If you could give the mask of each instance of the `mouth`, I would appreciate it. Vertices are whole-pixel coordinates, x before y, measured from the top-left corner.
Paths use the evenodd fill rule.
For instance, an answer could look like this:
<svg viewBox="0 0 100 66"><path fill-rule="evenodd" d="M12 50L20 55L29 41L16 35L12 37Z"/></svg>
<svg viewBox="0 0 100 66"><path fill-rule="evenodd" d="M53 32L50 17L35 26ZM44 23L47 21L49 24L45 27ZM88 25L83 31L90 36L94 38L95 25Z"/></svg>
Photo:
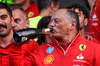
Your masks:
<svg viewBox="0 0 100 66"><path fill-rule="evenodd" d="M52 33L56 33L55 29L54 31L53 29Z"/></svg>
<svg viewBox="0 0 100 66"><path fill-rule="evenodd" d="M4 27L0 27L0 31L4 31L6 29Z"/></svg>
<svg viewBox="0 0 100 66"><path fill-rule="evenodd" d="M8 27L5 25L0 25L0 31L2 31L6 29Z"/></svg>

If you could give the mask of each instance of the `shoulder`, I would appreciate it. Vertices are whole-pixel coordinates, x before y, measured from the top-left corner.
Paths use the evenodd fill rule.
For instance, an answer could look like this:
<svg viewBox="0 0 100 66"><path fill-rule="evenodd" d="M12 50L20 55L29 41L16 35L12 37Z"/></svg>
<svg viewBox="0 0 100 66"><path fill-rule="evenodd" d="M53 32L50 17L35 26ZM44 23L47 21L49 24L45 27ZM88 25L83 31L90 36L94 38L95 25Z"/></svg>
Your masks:
<svg viewBox="0 0 100 66"><path fill-rule="evenodd" d="M83 41L87 44L86 45L93 47L91 46L96 47L98 44L97 43L90 40L83 39L85 40Z"/></svg>
<svg viewBox="0 0 100 66"><path fill-rule="evenodd" d="M32 18L28 19L29 21L34 20L38 20L42 18L41 16L39 16Z"/></svg>
<svg viewBox="0 0 100 66"><path fill-rule="evenodd" d="M42 17L40 16L39 16L32 18L28 19L30 23L29 27L32 28L37 28L37 25L39 21Z"/></svg>
<svg viewBox="0 0 100 66"><path fill-rule="evenodd" d="M82 39L79 41L79 45L85 45L88 51L95 51L95 50L99 44L96 43L92 41L84 39Z"/></svg>

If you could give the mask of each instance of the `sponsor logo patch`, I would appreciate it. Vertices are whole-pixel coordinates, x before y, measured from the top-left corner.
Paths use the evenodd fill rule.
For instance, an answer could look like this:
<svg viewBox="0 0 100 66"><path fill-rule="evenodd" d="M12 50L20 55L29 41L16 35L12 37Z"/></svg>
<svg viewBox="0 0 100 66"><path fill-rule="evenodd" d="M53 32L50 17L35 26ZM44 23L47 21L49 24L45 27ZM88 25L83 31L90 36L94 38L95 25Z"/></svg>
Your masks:
<svg viewBox="0 0 100 66"><path fill-rule="evenodd" d="M28 17L31 17L35 14L33 12L29 12Z"/></svg>
<svg viewBox="0 0 100 66"><path fill-rule="evenodd" d="M92 18L96 18L97 17L95 13L94 14L92 17Z"/></svg>
<svg viewBox="0 0 100 66"><path fill-rule="evenodd" d="M79 62L86 63L88 61L84 60L84 57L81 52L77 57L76 55L76 59L73 59L73 62Z"/></svg>
<svg viewBox="0 0 100 66"><path fill-rule="evenodd" d="M84 58L80 52L80 55L75 58L79 59L84 59Z"/></svg>
<svg viewBox="0 0 100 66"><path fill-rule="evenodd" d="M47 53L52 53L54 51L54 47L50 46L52 47L50 47L47 49Z"/></svg>
<svg viewBox="0 0 100 66"><path fill-rule="evenodd" d="M86 45L82 44L80 44L79 47L80 50L82 51L86 49Z"/></svg>
<svg viewBox="0 0 100 66"><path fill-rule="evenodd" d="M46 65L47 64L51 64L54 60L54 56L52 55L48 55L50 56L45 57L44 61Z"/></svg>

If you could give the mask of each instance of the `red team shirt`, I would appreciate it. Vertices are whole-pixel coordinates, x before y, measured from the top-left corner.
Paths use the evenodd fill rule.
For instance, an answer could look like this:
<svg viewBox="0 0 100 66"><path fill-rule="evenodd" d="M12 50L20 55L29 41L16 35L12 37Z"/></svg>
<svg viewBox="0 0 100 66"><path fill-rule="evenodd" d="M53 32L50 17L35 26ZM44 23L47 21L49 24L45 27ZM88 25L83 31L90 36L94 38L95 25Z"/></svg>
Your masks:
<svg viewBox="0 0 100 66"><path fill-rule="evenodd" d="M32 53L27 57L25 58L23 58L21 54L22 54L21 51L22 50L21 46L17 45L17 47L14 43L10 50L11 65L12 63L13 65L11 66L100 66L100 47L99 45L95 43L82 38L80 34L78 34L75 39L71 42L67 48L64 48L66 47L62 45L64 44L58 44L61 43L55 40L54 42L42 45L38 48ZM20 50L17 50L18 49Z"/></svg>
<svg viewBox="0 0 100 66"><path fill-rule="evenodd" d="M97 40L100 41L100 0L96 0L96 1L92 9L91 15L89 19L89 25L87 30L86 33L87 34L91 36Z"/></svg>
<svg viewBox="0 0 100 66"><path fill-rule="evenodd" d="M0 66L11 66L9 62L9 49L12 45L14 43L10 43L7 47L4 48L0 46ZM32 52L38 47L38 43L33 40L28 44L23 44L22 49L22 53L23 57L27 56ZM17 48L17 50L18 50L18 49Z"/></svg>
<svg viewBox="0 0 100 66"><path fill-rule="evenodd" d="M25 10L27 14L28 18L32 18L38 16L39 14L39 12L36 2L33 2L31 6L26 10Z"/></svg>

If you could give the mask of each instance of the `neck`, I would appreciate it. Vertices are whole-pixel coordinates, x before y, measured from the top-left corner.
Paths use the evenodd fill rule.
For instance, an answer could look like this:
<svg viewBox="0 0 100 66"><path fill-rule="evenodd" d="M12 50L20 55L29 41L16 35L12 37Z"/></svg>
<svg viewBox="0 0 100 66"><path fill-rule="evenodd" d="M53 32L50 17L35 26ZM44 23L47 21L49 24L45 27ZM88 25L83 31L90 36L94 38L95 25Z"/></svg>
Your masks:
<svg viewBox="0 0 100 66"><path fill-rule="evenodd" d="M27 10L31 5L30 0L28 0L25 2L26 3L20 6L25 10Z"/></svg>
<svg viewBox="0 0 100 66"><path fill-rule="evenodd" d="M0 35L0 46L4 48L8 46L11 42L13 37L13 31L11 29L11 32L5 37L1 37Z"/></svg>
<svg viewBox="0 0 100 66"><path fill-rule="evenodd" d="M40 15L42 18L47 16L51 16L50 13L50 9L48 7L47 9L43 9L40 13Z"/></svg>
<svg viewBox="0 0 100 66"><path fill-rule="evenodd" d="M63 38L59 40L59 41L65 45L66 47L68 44L69 43L74 39L75 39L76 35L77 35L77 31L75 32L75 31L68 34L70 35L64 36L62 35Z"/></svg>
<svg viewBox="0 0 100 66"><path fill-rule="evenodd" d="M84 39L85 38L84 29L83 27L81 30L81 35Z"/></svg>

